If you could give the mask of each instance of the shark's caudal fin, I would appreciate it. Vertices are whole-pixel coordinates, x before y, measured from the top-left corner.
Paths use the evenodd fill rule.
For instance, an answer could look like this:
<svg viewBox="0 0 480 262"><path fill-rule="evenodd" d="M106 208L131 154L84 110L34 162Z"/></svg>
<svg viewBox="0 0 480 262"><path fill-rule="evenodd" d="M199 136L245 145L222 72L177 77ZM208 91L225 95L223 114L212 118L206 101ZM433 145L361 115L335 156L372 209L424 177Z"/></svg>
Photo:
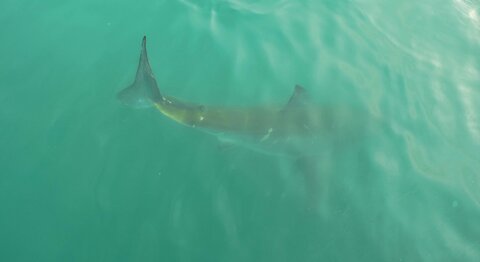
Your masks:
<svg viewBox="0 0 480 262"><path fill-rule="evenodd" d="M142 45L140 57L135 79L133 83L121 91L117 94L117 98L123 103L129 106L136 108L145 108L153 106L155 102L159 101L162 97L160 93L156 82L155 77L151 69L148 59L146 47L146 37L144 36L142 41Z"/></svg>

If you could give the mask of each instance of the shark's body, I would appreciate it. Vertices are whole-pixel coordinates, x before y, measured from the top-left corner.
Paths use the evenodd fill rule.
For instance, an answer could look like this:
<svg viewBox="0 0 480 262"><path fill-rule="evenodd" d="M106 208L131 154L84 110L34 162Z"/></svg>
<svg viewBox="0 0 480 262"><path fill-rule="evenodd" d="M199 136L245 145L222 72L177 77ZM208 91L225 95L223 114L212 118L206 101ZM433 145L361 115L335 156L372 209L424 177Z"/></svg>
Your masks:
<svg viewBox="0 0 480 262"><path fill-rule="evenodd" d="M230 141L239 142L252 148L275 153L295 155L310 155L315 152L322 143L334 141L348 140L353 136L361 123L353 109L333 107L321 107L306 101L304 89L300 85L295 86L294 92L286 104L279 106L266 106L237 108L213 107L183 102L176 98L170 97L160 93L156 80L149 64L146 47L146 38L144 37L142 43L142 49L139 63L134 83L118 93L118 97L123 103L135 107L155 107L166 116L173 120L190 127L201 129Z"/></svg>

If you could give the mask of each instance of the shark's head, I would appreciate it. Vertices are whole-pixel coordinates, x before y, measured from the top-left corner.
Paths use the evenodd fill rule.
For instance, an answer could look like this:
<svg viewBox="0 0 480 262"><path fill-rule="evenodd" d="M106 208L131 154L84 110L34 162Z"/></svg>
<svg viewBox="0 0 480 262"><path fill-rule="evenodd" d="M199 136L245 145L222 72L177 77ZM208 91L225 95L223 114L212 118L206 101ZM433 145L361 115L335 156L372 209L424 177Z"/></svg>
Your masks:
<svg viewBox="0 0 480 262"><path fill-rule="evenodd" d="M134 83L133 83L126 88L117 93L117 98L124 104L136 108L146 108L154 106L156 102L160 101L163 98L159 91L155 77L151 69L148 59L146 47L146 38L144 35L142 42L142 47L139 62L135 79Z"/></svg>

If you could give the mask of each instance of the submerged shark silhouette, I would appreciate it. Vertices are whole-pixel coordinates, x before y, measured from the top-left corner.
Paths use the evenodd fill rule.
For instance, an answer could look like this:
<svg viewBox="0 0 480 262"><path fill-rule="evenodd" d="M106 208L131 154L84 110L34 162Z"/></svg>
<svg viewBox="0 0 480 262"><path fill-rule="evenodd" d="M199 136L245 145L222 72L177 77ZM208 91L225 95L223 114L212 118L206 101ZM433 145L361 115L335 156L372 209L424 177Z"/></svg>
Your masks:
<svg viewBox="0 0 480 262"><path fill-rule="evenodd" d="M350 140L362 124L356 111L345 107L320 107L307 101L304 88L299 85L295 86L293 93L285 105L275 106L266 106L235 108L208 106L190 103L162 94L159 89L148 60L146 45L146 37L143 38L139 63L134 83L122 90L117 95L118 99L124 104L137 108L143 108L154 107L167 117L186 126L197 128L216 135L222 140L226 140L230 142L239 141L242 145L265 152L291 155L296 157L315 154L325 142Z"/></svg>

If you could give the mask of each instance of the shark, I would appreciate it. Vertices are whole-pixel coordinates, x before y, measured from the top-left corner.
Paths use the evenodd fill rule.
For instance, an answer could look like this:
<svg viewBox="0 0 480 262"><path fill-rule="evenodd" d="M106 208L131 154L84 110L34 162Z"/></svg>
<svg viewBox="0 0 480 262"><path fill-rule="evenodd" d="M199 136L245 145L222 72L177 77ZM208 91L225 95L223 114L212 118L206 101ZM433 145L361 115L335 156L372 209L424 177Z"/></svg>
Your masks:
<svg viewBox="0 0 480 262"><path fill-rule="evenodd" d="M239 107L215 105L207 105L185 101L178 98L166 95L160 88L150 65L147 53L147 41L145 35L142 40L140 56L135 78L132 84L117 93L117 97L123 104L136 108L154 108L170 119L186 126L204 131L217 136L222 143L239 144L255 150L272 154L288 155L297 158L316 154L327 144L336 146L340 144L350 143L358 134L363 124L356 110L349 107L331 106L319 106L308 99L306 90L298 84L294 86L292 94L286 102L275 105L264 105Z"/></svg>
<svg viewBox="0 0 480 262"><path fill-rule="evenodd" d="M118 92L117 97L123 104L135 108L154 108L166 117L187 127L200 130L213 135L224 145L230 147L235 144L259 152L287 158L294 168L293 172L301 174L305 184L305 191L307 202L306 208L313 211L318 210L319 193L325 194L325 180L326 174L319 176L320 170L319 165L332 158L324 154L330 154L336 159L339 153L346 149L350 150L364 137L371 122L369 116L360 109L347 105L314 103L310 98L307 91L300 85L294 85L293 90L289 98L282 102L273 105L241 106L215 105L205 105L201 103L195 103L165 94L160 88L150 65L147 53L147 41L145 35L142 40L139 62L133 83ZM364 154L360 149L359 153L360 159Z"/></svg>

